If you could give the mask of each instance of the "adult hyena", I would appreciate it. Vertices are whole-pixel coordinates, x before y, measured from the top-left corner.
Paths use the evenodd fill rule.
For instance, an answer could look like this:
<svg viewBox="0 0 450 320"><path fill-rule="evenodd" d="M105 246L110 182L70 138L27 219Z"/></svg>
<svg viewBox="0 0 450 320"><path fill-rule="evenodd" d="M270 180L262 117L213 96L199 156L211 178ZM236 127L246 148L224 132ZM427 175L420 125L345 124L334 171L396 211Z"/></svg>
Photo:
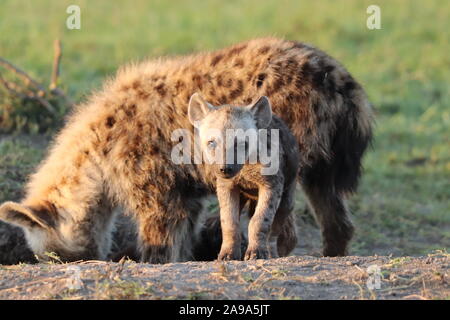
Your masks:
<svg viewBox="0 0 450 320"><path fill-rule="evenodd" d="M263 96L254 103L244 107L225 105L215 107L203 100L199 94L194 94L190 100L188 114L199 141L199 148L206 157L208 173L215 176L215 185L220 207L220 216L223 242L218 256L218 260L241 259L241 244L240 215L245 203L250 202L248 211L250 218L248 230L248 246L244 255L245 260L257 258L279 257L279 252L286 256L296 245L295 226L291 222L299 163L299 152L296 140L282 120L273 114L268 98ZM279 237L286 222L293 230L294 238Z"/></svg>
<svg viewBox="0 0 450 320"><path fill-rule="evenodd" d="M299 179L321 227L324 245L323 254L329 256L344 255L353 232L344 197L355 190L361 170L361 158L371 138L372 112L363 89L341 65L320 50L301 43L270 38L249 41L219 51L182 57L155 60L124 68L86 103L77 107L56 139L46 158L28 183L25 197L20 203L6 202L0 208L0 218L23 228L29 245L38 256L46 251L54 251L66 260L105 258L111 243L110 231L113 225L115 208L120 207L137 220L141 260L152 262L184 261L191 257L193 229L202 206L201 199L212 190L214 184L203 165L191 164L176 165L170 158L172 147L180 142L171 140L172 131L179 128L193 129L187 116L188 102L193 92L200 92L206 100L216 105L226 104L243 105L262 95L268 96L273 106L273 111L285 121L296 138L301 155Z"/></svg>

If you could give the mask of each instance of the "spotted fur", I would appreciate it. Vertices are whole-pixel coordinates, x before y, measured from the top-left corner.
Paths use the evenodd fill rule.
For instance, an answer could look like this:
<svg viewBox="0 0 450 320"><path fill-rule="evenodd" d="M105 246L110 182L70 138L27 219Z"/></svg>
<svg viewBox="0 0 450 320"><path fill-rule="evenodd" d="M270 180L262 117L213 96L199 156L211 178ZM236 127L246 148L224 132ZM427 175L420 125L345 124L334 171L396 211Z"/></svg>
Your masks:
<svg viewBox="0 0 450 320"><path fill-rule="evenodd" d="M212 192L213 183L202 165L175 165L170 159L170 152L175 142L171 140L171 132L178 128L192 128L187 116L188 100L194 92L200 92L206 100L216 105L226 104L243 105L262 95L268 96L273 106L273 111L283 119L297 140L301 155L299 179L322 228L325 255L344 255L353 231L344 197L355 190L361 171L361 158L371 138L372 126L372 112L363 89L341 65L322 51L301 43L272 38L265 38L248 41L222 50L181 57L152 60L123 68L85 103L76 108L57 137L47 157L27 184L26 196L20 204L9 202L0 206L0 218L25 229L28 243L38 256L45 251L54 251L66 260L106 258L111 246L111 232L114 226L115 208L121 208L136 220L141 260L152 262L182 261L192 258L193 231L202 208L202 198Z"/></svg>

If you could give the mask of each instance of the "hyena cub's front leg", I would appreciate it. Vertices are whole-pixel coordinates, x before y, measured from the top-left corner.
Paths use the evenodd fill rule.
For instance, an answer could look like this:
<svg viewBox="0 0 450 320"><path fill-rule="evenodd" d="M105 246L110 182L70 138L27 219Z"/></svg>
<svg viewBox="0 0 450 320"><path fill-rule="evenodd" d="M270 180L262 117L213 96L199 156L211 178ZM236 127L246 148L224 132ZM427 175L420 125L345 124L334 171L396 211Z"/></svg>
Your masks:
<svg viewBox="0 0 450 320"><path fill-rule="evenodd" d="M280 203L282 191L281 187L268 187L266 186L259 189L258 201L256 207L254 215L250 219L248 230L248 246L244 258L245 260L258 259L265 259L271 257L277 257L278 255L277 251L271 252L269 244L269 237L274 219L276 213Z"/></svg>
<svg viewBox="0 0 450 320"><path fill-rule="evenodd" d="M229 181L219 178L217 181L217 195L220 207L220 214L222 233L222 243L220 252L218 256L218 260L241 260L241 239L239 217L240 219L240 195L239 188Z"/></svg>

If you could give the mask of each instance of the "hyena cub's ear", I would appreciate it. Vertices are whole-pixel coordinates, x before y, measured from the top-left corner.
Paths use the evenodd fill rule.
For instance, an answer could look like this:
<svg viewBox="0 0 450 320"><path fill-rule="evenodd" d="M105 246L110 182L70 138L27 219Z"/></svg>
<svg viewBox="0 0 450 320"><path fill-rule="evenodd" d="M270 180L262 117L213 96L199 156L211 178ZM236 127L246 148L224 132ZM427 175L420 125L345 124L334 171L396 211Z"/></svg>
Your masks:
<svg viewBox="0 0 450 320"><path fill-rule="evenodd" d="M191 97L189 103L188 112L188 116L191 123L192 124L196 127L198 126L199 121L201 121L210 111L214 110L214 107L208 103L203 99L199 93L194 93Z"/></svg>
<svg viewBox="0 0 450 320"><path fill-rule="evenodd" d="M46 229L50 228L54 226L54 220L50 212L46 208L42 208L41 210L32 209L18 203L12 202L6 202L0 206L0 219L17 226L28 229L32 229L36 227L40 227Z"/></svg>
<svg viewBox="0 0 450 320"><path fill-rule="evenodd" d="M261 96L256 102L252 104L247 107L250 112L252 113L255 120L258 128L262 129L266 128L270 125L272 118L272 112L271 105L269 99L265 96Z"/></svg>

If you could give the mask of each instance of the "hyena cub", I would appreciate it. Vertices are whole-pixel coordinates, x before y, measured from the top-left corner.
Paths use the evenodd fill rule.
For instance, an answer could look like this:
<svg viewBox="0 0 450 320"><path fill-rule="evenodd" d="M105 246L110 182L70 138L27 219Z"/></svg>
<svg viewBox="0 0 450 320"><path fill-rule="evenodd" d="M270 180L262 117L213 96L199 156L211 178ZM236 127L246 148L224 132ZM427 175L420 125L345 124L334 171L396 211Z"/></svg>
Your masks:
<svg viewBox="0 0 450 320"><path fill-rule="evenodd" d="M224 105L216 107L205 101L197 92L191 97L188 111L189 119L195 128L195 134L204 158L206 172L215 178L217 195L219 202L222 233L222 243L218 260L241 259L241 234L239 224L240 214L245 205L249 202L248 246L244 256L245 260L275 257L286 255L295 247L296 237L285 238L281 234L285 223L292 218L296 181L299 165L299 153L296 139L281 119L272 114L271 106L268 98L263 96L254 103L243 107Z"/></svg>

